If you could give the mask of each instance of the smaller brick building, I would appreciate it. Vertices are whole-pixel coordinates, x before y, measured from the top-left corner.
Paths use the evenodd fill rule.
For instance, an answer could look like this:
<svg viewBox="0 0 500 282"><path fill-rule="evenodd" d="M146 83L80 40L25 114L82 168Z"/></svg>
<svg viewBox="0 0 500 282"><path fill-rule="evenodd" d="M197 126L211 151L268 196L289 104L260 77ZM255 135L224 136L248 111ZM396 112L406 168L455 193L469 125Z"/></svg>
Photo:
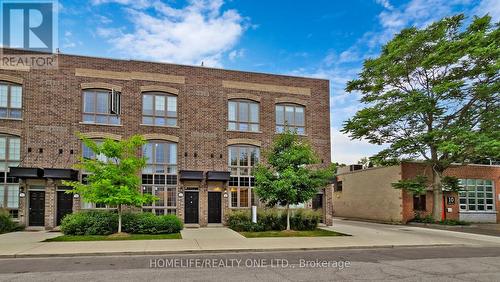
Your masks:
<svg viewBox="0 0 500 282"><path fill-rule="evenodd" d="M413 162L406 162L396 166L373 168L348 171L339 173L337 179L334 190L333 203L334 216L400 223L405 223L411 220L418 214L423 217L432 213L433 199L433 193L429 190L425 195L415 196L405 191L394 189L391 184L402 179L411 179L418 175L424 175L431 179L432 175L431 168L423 163ZM445 218L473 222L481 222L500 223L500 192L498 188L500 184L500 166L491 165L473 165L455 165L445 171L444 175L457 177L464 189L458 193L452 192L444 192Z"/></svg>

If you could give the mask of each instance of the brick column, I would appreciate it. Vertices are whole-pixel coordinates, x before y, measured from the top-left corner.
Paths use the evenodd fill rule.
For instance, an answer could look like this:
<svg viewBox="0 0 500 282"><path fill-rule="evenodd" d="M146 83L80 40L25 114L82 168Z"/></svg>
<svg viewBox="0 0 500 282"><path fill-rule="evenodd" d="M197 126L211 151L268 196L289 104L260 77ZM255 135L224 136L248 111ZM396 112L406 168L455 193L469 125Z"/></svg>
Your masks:
<svg viewBox="0 0 500 282"><path fill-rule="evenodd" d="M324 194L323 199L324 203L323 204L323 215L324 223L328 226L332 226L333 224L333 185L328 185L324 190Z"/></svg>
<svg viewBox="0 0 500 282"><path fill-rule="evenodd" d="M20 196L19 198L18 219L20 224L26 226L28 225L27 219L28 209L27 203L28 193L27 189L28 185L26 184L25 180L20 180L20 192L22 191L25 195L25 197L21 198Z"/></svg>
<svg viewBox="0 0 500 282"><path fill-rule="evenodd" d="M176 213L179 219L183 222L184 222L184 197L185 199L184 191L184 187L181 185L179 185L177 191L177 196L176 194L177 200L177 204ZM178 193L182 193L183 195L183 197L179 197Z"/></svg>
<svg viewBox="0 0 500 282"><path fill-rule="evenodd" d="M222 224L225 225L227 224L226 219L228 214L231 210L229 207L229 200L230 192L228 184L226 182L223 187L222 196L222 203L221 201L222 209ZM227 197L223 196L226 195L227 195Z"/></svg>
<svg viewBox="0 0 500 282"><path fill-rule="evenodd" d="M203 180L201 182L200 180L199 193L199 221L200 227L206 227L208 223L208 186L207 181Z"/></svg>
<svg viewBox="0 0 500 282"><path fill-rule="evenodd" d="M77 194L72 194L73 198L72 212L75 213L79 211L80 211L81 207L81 196L80 196L76 198L74 196Z"/></svg>
<svg viewBox="0 0 500 282"><path fill-rule="evenodd" d="M45 190L45 229L49 230L54 228L56 225L56 200L57 194L56 190L57 186L55 182L51 179L47 179L47 184Z"/></svg>

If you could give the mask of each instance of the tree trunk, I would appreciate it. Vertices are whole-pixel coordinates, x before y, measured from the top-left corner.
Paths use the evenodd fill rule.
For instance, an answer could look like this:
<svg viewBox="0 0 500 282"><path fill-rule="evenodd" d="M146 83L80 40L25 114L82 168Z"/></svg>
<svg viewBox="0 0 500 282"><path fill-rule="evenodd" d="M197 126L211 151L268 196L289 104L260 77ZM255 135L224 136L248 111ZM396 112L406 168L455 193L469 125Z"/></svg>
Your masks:
<svg viewBox="0 0 500 282"><path fill-rule="evenodd" d="M436 221L441 221L442 219L442 215L443 209L442 211L443 199L443 194L441 182L442 176L442 172L433 169L433 209L432 211L433 215L433 219Z"/></svg>
<svg viewBox="0 0 500 282"><path fill-rule="evenodd" d="M288 203L286 207L287 215L287 225L286 230L289 231L290 229L290 212L289 205Z"/></svg>
<svg viewBox="0 0 500 282"><path fill-rule="evenodd" d="M122 213L121 204L119 204L118 207L118 233L121 233L122 231Z"/></svg>

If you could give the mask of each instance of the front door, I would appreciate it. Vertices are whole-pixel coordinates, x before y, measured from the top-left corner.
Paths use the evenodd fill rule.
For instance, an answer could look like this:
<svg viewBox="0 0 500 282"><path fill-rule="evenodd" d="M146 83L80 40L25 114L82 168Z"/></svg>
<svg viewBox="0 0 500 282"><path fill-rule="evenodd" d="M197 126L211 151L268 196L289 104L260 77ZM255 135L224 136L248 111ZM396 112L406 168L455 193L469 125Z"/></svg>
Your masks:
<svg viewBox="0 0 500 282"><path fill-rule="evenodd" d="M187 224L198 224L199 222L199 211L198 213L199 205L199 196L198 192L192 191L186 191L185 194L185 215L184 222Z"/></svg>
<svg viewBox="0 0 500 282"><path fill-rule="evenodd" d="M74 195L65 193L65 191L57 191L57 221L56 225L60 225L61 221L64 217L65 215L70 214L72 213L73 201L73 196Z"/></svg>
<svg viewBox="0 0 500 282"><path fill-rule="evenodd" d="M208 192L208 223L221 223L221 192Z"/></svg>
<svg viewBox="0 0 500 282"><path fill-rule="evenodd" d="M29 226L44 226L45 200L45 192L43 191L30 191L29 194Z"/></svg>

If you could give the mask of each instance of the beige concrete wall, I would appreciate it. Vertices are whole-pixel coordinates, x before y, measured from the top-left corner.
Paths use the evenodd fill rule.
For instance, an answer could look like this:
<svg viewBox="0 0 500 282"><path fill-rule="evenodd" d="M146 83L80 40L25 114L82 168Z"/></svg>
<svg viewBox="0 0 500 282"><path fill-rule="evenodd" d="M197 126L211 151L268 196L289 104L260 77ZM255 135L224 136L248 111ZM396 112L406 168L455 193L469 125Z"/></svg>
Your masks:
<svg viewBox="0 0 500 282"><path fill-rule="evenodd" d="M375 168L351 172L338 175L339 181L342 181L342 192L334 192L333 203L334 216L393 222L402 222L402 192L391 187L391 183L398 181L401 177L401 170L400 166L390 166L392 167Z"/></svg>

